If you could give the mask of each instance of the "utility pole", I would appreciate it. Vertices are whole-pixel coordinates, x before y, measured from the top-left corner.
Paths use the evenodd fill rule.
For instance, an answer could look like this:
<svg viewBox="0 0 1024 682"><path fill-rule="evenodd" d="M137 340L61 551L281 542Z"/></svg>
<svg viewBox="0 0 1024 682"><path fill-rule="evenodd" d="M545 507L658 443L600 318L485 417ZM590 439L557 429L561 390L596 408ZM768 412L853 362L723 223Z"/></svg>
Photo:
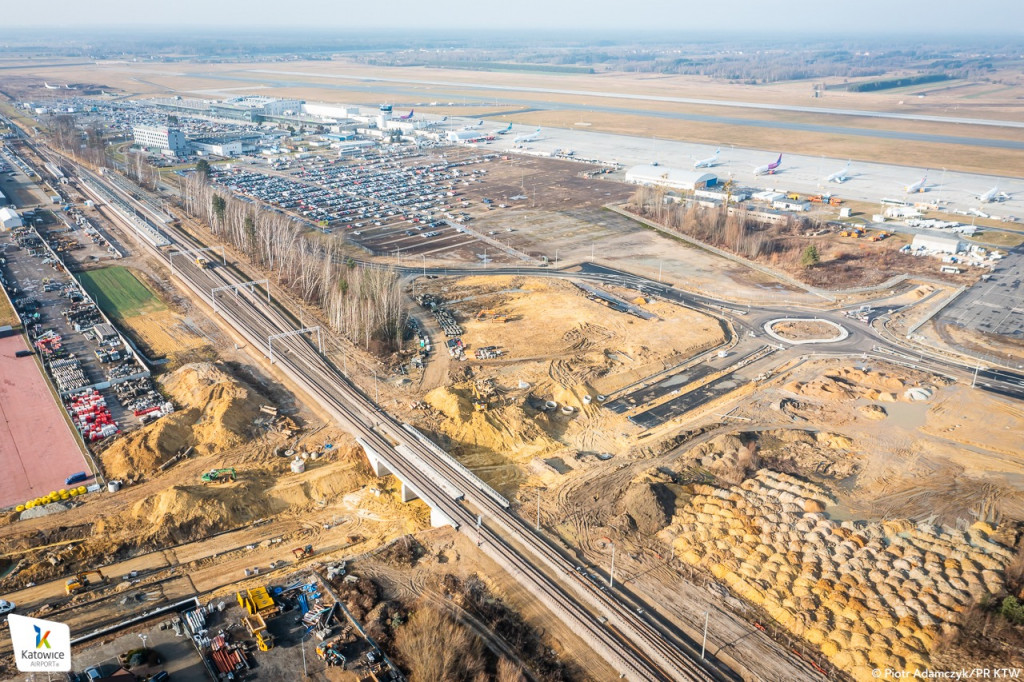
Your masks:
<svg viewBox="0 0 1024 682"><path fill-rule="evenodd" d="M611 542L611 547L612 551L611 556L611 561L608 586L611 588L614 586L614 571L615 549L615 544Z"/></svg>
<svg viewBox="0 0 1024 682"><path fill-rule="evenodd" d="M701 654L701 658L702 662L705 658L705 655L707 636L709 613L707 610L705 613L705 622Z"/></svg>
<svg viewBox="0 0 1024 682"><path fill-rule="evenodd" d="M539 487L537 490L536 522L536 529L539 533L540 529L540 513L541 495L541 491Z"/></svg>

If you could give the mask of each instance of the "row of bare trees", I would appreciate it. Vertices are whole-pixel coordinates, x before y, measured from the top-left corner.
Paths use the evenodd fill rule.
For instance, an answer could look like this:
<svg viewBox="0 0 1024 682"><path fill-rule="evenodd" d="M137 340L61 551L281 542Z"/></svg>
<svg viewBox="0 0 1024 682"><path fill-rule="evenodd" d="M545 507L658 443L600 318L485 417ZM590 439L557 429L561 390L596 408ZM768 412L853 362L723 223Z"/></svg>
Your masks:
<svg viewBox="0 0 1024 682"><path fill-rule="evenodd" d="M713 246L725 249L742 256L753 259L771 255L785 248L784 242L776 238L775 234L744 211L729 212L725 207L715 208L704 207L695 202L686 204L674 201L666 201L666 192L664 188L652 186L640 186L630 200L630 209L640 215L671 229ZM797 226L787 224L776 232L792 232Z"/></svg>
<svg viewBox="0 0 1024 682"><path fill-rule="evenodd" d="M361 267L342 258L336 238L325 238L285 215L242 201L214 187L203 173L192 173L181 182L184 210L210 226L215 235L238 250L254 264L273 274L279 283L306 302L321 307L331 328L368 350L387 352L400 349L406 320L397 274L391 270Z"/></svg>

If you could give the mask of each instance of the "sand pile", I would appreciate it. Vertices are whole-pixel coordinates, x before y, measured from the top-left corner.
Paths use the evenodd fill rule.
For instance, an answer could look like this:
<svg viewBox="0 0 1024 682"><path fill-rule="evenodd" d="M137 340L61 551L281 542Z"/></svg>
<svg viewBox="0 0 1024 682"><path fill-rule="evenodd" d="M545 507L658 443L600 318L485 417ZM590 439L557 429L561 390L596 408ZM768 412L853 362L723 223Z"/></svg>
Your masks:
<svg viewBox="0 0 1024 682"><path fill-rule="evenodd" d="M495 405L492 399L489 409L482 411L473 409L473 388L467 384L436 388L425 396L425 401L444 416L439 428L455 442L488 449L506 454L519 461L527 461L532 458L552 453L564 447L549 436L542 427L540 421L531 417L519 405Z"/></svg>
<svg viewBox="0 0 1024 682"><path fill-rule="evenodd" d="M818 647L834 664L859 680L872 679L871 669L888 668L912 672L925 669L943 628L955 625L966 606L987 594L999 594L1004 588L1003 572L1013 553L999 543L993 527L979 523L964 531L905 521L836 523L820 512L833 501L823 488L788 475L762 470L755 477L725 489L701 484L691 486L693 495L662 536L685 562L705 568L736 594L763 608L783 627Z"/></svg>
<svg viewBox="0 0 1024 682"><path fill-rule="evenodd" d="M842 479L858 471L860 467L860 456L854 452L854 443L846 436L825 431L815 432L797 429L779 429L770 431L720 435L693 448L671 467L682 472L696 464L726 482L740 482L749 473L765 465L806 474Z"/></svg>
<svg viewBox="0 0 1024 682"><path fill-rule="evenodd" d="M895 402L899 400L911 400L906 394L909 389L916 389L918 384L885 371L848 367L828 371L807 382L794 381L786 385L785 389L800 395L827 401L862 399L884 402ZM922 389L931 392L935 389Z"/></svg>
<svg viewBox="0 0 1024 682"><path fill-rule="evenodd" d="M884 419L889 415L883 406L875 404L868 404L858 407L858 411L863 415L869 419L877 421Z"/></svg>
<svg viewBox="0 0 1024 682"><path fill-rule="evenodd" d="M163 390L180 409L176 412L140 429L113 443L100 457L108 477L131 480L155 472L161 463L191 445L197 454L212 454L240 445L247 437L251 423L258 413L260 401L256 392L218 366L210 363L194 363L182 367L159 380Z"/></svg>
<svg viewBox="0 0 1024 682"><path fill-rule="evenodd" d="M674 497L663 485L656 483L643 483L630 486L624 495L619 499L616 508L620 516L619 529L634 529L638 532L647 535L652 535L660 531L667 525L674 510Z"/></svg>
<svg viewBox="0 0 1024 682"><path fill-rule="evenodd" d="M142 500L126 511L116 516L98 520L94 527L95 535L130 534L138 545L151 544L175 544L201 539L219 531L231 528L282 511L283 505L271 505L260 499L262 495L257 482L241 479L237 482L224 484L173 486Z"/></svg>

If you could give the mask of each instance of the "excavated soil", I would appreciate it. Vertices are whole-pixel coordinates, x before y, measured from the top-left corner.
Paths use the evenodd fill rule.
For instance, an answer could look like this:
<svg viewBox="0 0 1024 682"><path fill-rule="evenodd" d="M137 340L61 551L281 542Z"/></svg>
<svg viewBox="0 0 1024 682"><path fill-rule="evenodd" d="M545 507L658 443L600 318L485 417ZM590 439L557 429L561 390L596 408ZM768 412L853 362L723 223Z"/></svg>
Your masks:
<svg viewBox="0 0 1024 682"><path fill-rule="evenodd" d="M182 367L159 380L160 388L179 409L174 413L125 436L111 445L100 457L108 478L131 480L154 473L162 463L191 446L197 454L212 454L232 448L244 442L249 434L253 420L259 412L260 396L249 386L232 377L222 366L209 363L193 363Z"/></svg>

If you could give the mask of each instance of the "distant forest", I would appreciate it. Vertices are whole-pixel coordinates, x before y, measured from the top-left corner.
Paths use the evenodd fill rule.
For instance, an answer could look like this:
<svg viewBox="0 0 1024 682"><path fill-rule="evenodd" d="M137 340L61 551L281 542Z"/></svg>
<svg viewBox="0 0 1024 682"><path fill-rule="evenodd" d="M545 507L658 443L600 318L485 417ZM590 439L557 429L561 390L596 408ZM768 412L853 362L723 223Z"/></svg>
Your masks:
<svg viewBox="0 0 1024 682"><path fill-rule="evenodd" d="M736 83L757 84L805 80L843 79L843 84L830 83L827 88L867 91L959 78L982 79L999 70L1024 71L1024 43L1007 39L965 38L948 44L915 42L898 37L878 37L825 43L814 39L725 38L713 36L668 37L650 34L607 36L564 35L556 33L486 31L430 33L374 32L348 33L304 31L245 32L193 31L183 36L150 31L64 32L56 36L49 30L40 32L21 31L0 43L0 60L6 57L108 59L162 62L217 62L319 60L343 60L379 66L420 66L498 71L579 74L613 72L698 75Z"/></svg>

